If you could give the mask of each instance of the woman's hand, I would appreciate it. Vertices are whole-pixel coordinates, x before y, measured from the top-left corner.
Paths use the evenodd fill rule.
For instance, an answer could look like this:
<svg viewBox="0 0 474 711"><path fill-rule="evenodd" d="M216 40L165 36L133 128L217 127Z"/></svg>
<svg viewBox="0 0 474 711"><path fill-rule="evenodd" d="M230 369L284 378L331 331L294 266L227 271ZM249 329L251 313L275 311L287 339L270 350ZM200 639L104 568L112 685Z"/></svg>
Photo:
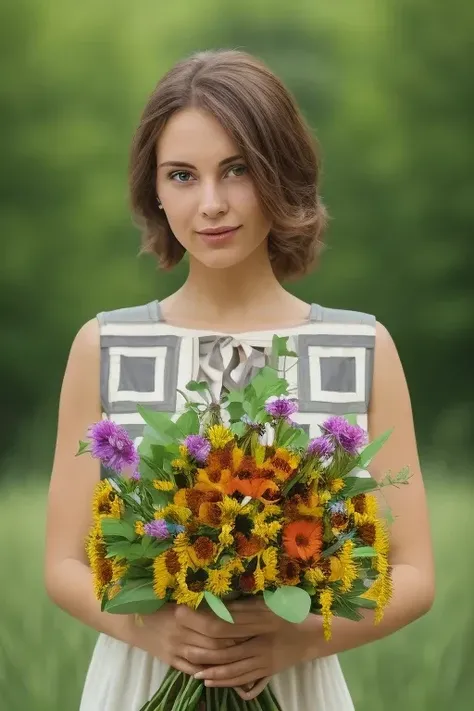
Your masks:
<svg viewBox="0 0 474 711"><path fill-rule="evenodd" d="M261 599L255 598L229 603L228 608L234 620L234 624L227 623L214 618L213 633L220 637L231 636L236 640L236 644L218 652L201 649L193 658L195 663L207 665L196 677L204 680L208 686L229 687L243 687L251 682L256 684L249 692L239 691L239 695L246 700L253 698L261 691L273 675L289 667L315 657L317 631L315 631L314 616L299 624L289 623L274 614ZM193 610L186 623L194 626ZM213 661L218 657L218 662Z"/></svg>
<svg viewBox="0 0 474 711"><path fill-rule="evenodd" d="M191 676L204 669L201 659L205 659L207 653L213 664L217 664L221 658L222 651L235 645L233 639L224 636L213 636L213 620L220 622L215 615L191 610L185 606L168 603L155 613L141 617L142 623L135 627L132 644L140 648L169 665ZM222 623L227 625L226 630L227 634L232 632L232 624ZM193 622L190 626L188 617Z"/></svg>

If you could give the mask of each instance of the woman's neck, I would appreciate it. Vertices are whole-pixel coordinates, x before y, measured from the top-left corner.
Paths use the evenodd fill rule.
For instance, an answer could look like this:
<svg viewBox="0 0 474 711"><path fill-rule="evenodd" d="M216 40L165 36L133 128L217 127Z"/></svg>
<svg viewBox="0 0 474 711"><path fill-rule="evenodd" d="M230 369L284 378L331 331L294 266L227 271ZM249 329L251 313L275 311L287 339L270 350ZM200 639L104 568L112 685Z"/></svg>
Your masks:
<svg viewBox="0 0 474 711"><path fill-rule="evenodd" d="M211 328L221 331L240 331L292 326L303 322L308 318L309 305L287 292L275 276L268 257L263 259L254 253L246 262L224 269L212 269L191 258L188 278L180 289L162 301L161 308L164 320L176 326L200 328Z"/></svg>

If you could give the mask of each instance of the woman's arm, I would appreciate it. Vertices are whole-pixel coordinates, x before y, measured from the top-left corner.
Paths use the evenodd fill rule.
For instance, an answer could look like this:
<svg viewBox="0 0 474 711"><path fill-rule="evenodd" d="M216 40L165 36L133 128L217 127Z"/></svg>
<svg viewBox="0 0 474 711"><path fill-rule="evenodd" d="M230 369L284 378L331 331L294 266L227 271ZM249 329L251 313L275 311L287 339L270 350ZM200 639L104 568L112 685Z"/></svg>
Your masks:
<svg viewBox="0 0 474 711"><path fill-rule="evenodd" d="M79 440L84 439L89 425L101 419L100 394L100 361L99 328L96 320L91 320L80 329L71 347L62 385L59 407L56 445L48 498L45 565L44 572L47 593L56 604L70 614L93 628L128 643L134 638L136 625L132 616L115 616L102 612L93 592L92 579L85 551L85 539L91 523L91 504L94 487L100 476L99 462L88 456L75 457Z"/></svg>
<svg viewBox="0 0 474 711"><path fill-rule="evenodd" d="M144 616L144 626L137 626L134 615L120 615L102 612L93 591L92 578L85 551L85 540L92 522L91 505L94 488L100 477L99 461L87 455L76 457L79 440L85 437L89 425L101 419L100 394L100 342L98 322L94 319L85 324L78 333L72 345L63 381L60 398L56 446L48 499L45 564L44 569L46 590L53 602L72 616L98 631L143 650L188 674L193 674L203 668L198 664L194 664L187 659L187 649L192 646L213 650L225 648L233 644L232 640L210 638L205 632L191 632L181 624L177 615L178 605L166 605L154 614Z"/></svg>
<svg viewBox="0 0 474 711"><path fill-rule="evenodd" d="M307 626L313 626L315 633L315 643L308 656L324 656L345 651L386 636L412 622L430 610L435 595L434 568L428 511L417 448L410 396L402 365L394 342L386 328L377 322L373 386L369 415L369 435L371 441L390 428L394 428L392 435L374 459L369 469L375 480L381 480L390 471L395 474L406 466L410 468L411 477L407 485L384 487L379 497L381 511L388 505L395 520L390 530L390 542L391 546L390 563L393 567L393 596L381 622L374 626L372 611L365 611L364 620L354 622L340 618L332 618L332 638L328 643L320 639L320 619L312 616Z"/></svg>
<svg viewBox="0 0 474 711"><path fill-rule="evenodd" d="M381 622L375 626L372 611L365 611L364 619L358 622L336 617L332 618L332 639L328 642L323 639L322 618L318 615L311 615L300 625L291 624L275 616L259 600L232 603L228 605L235 621L234 636L251 636L251 641L240 643L240 660L234 661L234 650L221 651L221 660L217 665L204 649L194 659L197 663L213 665L201 673L211 686L241 685L272 675L301 662L338 653L355 648L389 635L425 614L431 607L434 597L434 567L426 498L418 456L410 398L402 366L395 346L389 333L381 324L377 324L373 388L369 414L369 432L371 441L388 429L394 428L392 435L373 461L370 470L375 479L380 480L390 471L395 474L406 466L410 467L411 477L409 483L398 488L392 486L382 489L381 508L388 504L395 520L391 530L391 547L390 562L393 567L393 596ZM199 620L189 618L190 627L198 626ZM248 700L257 693L252 691L242 696ZM221 622L220 635L225 633L225 623Z"/></svg>

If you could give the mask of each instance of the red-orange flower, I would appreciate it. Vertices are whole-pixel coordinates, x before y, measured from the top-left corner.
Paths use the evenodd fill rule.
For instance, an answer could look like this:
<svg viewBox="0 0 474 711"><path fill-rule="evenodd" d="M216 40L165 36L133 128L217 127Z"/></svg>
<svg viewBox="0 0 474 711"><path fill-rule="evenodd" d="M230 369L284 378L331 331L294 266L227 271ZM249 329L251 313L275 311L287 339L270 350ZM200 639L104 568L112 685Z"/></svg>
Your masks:
<svg viewBox="0 0 474 711"><path fill-rule="evenodd" d="M323 527L321 519L315 520L297 520L290 523L283 528L283 545L288 555L293 558L298 558L305 561L309 560L313 558L317 559L321 553L323 541Z"/></svg>
<svg viewBox="0 0 474 711"><path fill-rule="evenodd" d="M249 496L255 499L265 500L265 496L266 492L272 493L279 491L276 483L270 480L261 478L245 479L232 478L229 483L229 487L227 492L230 496L236 491L240 493L244 496Z"/></svg>

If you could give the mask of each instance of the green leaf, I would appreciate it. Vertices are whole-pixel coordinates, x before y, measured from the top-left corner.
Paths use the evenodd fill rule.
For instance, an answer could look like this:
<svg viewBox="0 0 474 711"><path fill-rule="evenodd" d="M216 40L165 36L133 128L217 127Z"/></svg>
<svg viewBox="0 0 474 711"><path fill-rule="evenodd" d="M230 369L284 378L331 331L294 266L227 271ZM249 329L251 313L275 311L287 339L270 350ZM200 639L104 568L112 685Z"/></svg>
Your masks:
<svg viewBox="0 0 474 711"><path fill-rule="evenodd" d="M352 497L362 493L366 493L377 489L379 485L373 477L357 477L348 475L344 478L345 486L341 493L344 498Z"/></svg>
<svg viewBox="0 0 474 711"><path fill-rule="evenodd" d="M135 613L142 614L149 614L159 609L167 599L162 600L158 599L155 594L153 588L153 582L147 578L145 579L131 580L127 582L116 596L105 604L105 611L116 614L131 614Z"/></svg>
<svg viewBox="0 0 474 711"><path fill-rule="evenodd" d="M159 491L153 488L149 490L149 491L154 505L160 508L164 508L166 506L171 503L175 492L169 492Z"/></svg>
<svg viewBox="0 0 474 711"><path fill-rule="evenodd" d="M360 454L358 458L358 466L364 469L369 465L374 457L382 447L389 438L393 431L393 427L382 434L378 437L366 447Z"/></svg>
<svg viewBox="0 0 474 711"><path fill-rule="evenodd" d="M115 557L119 558L123 558L128 561L140 559L143 555L143 551L141 543L130 543L127 541L120 541L109 544L106 545L107 551L106 558L111 558Z"/></svg>
<svg viewBox="0 0 474 711"><path fill-rule="evenodd" d="M311 599L308 593L304 590L300 588L291 586L283 586L274 591L265 590L263 595L266 605L277 615L290 622L297 623L303 622L307 617L310 611L311 605Z"/></svg>
<svg viewBox="0 0 474 711"><path fill-rule="evenodd" d="M327 558L339 549L344 543L346 541L353 538L354 534L352 532L348 534L343 534L338 538L336 542L323 551L321 555L323 558Z"/></svg>
<svg viewBox="0 0 474 711"><path fill-rule="evenodd" d="M366 558L373 557L377 555L375 549L369 546L362 547L356 548L352 551L351 558Z"/></svg>
<svg viewBox="0 0 474 711"><path fill-rule="evenodd" d="M344 415L345 419L352 425L356 425L358 424L357 419L357 414L353 413L348 414Z"/></svg>
<svg viewBox="0 0 474 711"><path fill-rule="evenodd" d="M242 437L246 431L246 426L244 422L238 421L237 422L233 422L230 427L230 428L234 435L238 437Z"/></svg>
<svg viewBox="0 0 474 711"><path fill-rule="evenodd" d="M193 391L195 392L209 390L209 386L207 382L205 381L194 381L192 380L187 383L185 387L188 391Z"/></svg>
<svg viewBox="0 0 474 711"><path fill-rule="evenodd" d="M133 526L128 521L106 517L101 520L102 533L105 537L110 536L116 536L127 539L130 542L134 540L136 536Z"/></svg>
<svg viewBox="0 0 474 711"><path fill-rule="evenodd" d="M335 615L357 622L363 619L363 617L355 605L352 604L350 600L342 598L338 598L333 604L332 608Z"/></svg>
<svg viewBox="0 0 474 711"><path fill-rule="evenodd" d="M79 448L75 456L79 456L89 451L90 443L91 445L90 441L84 441L80 440L79 443Z"/></svg>
<svg viewBox="0 0 474 711"><path fill-rule="evenodd" d="M180 438L181 433L179 429L167 413L160 412L146 408L139 404L137 404L136 409L146 423L152 430L157 441L162 444L166 444ZM149 433L144 431L144 435Z"/></svg>
<svg viewBox="0 0 474 711"><path fill-rule="evenodd" d="M200 425L199 422L199 418L196 412L192 409L188 409L176 420L176 424L184 435L194 434L198 434Z"/></svg>
<svg viewBox="0 0 474 711"><path fill-rule="evenodd" d="M171 539L163 541L158 541L158 540L148 536L144 536L141 543L142 547L142 557L147 558L153 559L170 548L173 543Z"/></svg>
<svg viewBox="0 0 474 711"><path fill-rule="evenodd" d="M231 402L227 405L226 409L229 413L230 418L232 422L238 423L241 419L245 412L242 402Z"/></svg>
<svg viewBox="0 0 474 711"><path fill-rule="evenodd" d="M234 621L230 613L221 599L209 591L204 591L204 597L207 603L217 616L227 622L234 623Z"/></svg>
<svg viewBox="0 0 474 711"><path fill-rule="evenodd" d="M368 598L356 597L352 597L351 600L357 607L367 609L374 609L377 607L377 603L373 600L367 599Z"/></svg>

